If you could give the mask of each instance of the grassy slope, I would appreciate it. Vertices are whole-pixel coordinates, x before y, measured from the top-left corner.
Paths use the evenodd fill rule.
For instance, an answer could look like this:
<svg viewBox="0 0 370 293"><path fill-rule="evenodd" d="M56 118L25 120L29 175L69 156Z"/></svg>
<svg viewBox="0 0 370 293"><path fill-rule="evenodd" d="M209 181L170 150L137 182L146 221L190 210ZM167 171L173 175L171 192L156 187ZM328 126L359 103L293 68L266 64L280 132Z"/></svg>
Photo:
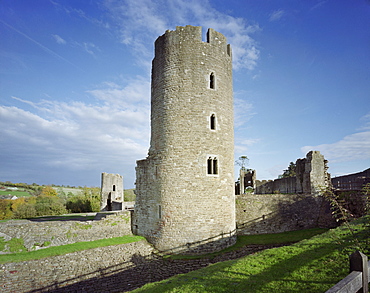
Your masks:
<svg viewBox="0 0 370 293"><path fill-rule="evenodd" d="M0 190L0 195L9 195L9 194L14 196L21 197L28 197L32 196L29 192L25 191L13 190Z"/></svg>
<svg viewBox="0 0 370 293"><path fill-rule="evenodd" d="M59 246L50 247L34 251L28 252L21 252L10 254L6 254L0 255L0 263L15 262L19 262L29 260L33 260L58 255L62 255L78 251L100 247L129 243L139 241L145 239L140 236L135 236L127 235L127 236L104 239L93 241L78 242L76 243Z"/></svg>
<svg viewBox="0 0 370 293"><path fill-rule="evenodd" d="M267 250L235 260L215 264L203 269L174 277L160 282L148 284L132 292L232 292L324 292L348 274L349 261L348 257L355 249L353 245L353 239L347 229L341 227L288 246ZM367 231L363 225L357 225L356 230L357 235ZM367 233L367 240L370 235Z"/></svg>

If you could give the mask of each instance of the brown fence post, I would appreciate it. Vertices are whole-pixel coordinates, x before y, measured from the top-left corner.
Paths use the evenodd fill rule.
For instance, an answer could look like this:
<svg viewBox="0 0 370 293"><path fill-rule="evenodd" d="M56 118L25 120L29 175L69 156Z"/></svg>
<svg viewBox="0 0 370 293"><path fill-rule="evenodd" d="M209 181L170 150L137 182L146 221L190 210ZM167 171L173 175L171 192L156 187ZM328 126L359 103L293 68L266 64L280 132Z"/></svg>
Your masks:
<svg viewBox="0 0 370 293"><path fill-rule="evenodd" d="M368 274L368 259L366 255L358 251L357 251L350 255L350 271L358 271L362 272L362 291L359 292L368 293L368 288L369 277Z"/></svg>

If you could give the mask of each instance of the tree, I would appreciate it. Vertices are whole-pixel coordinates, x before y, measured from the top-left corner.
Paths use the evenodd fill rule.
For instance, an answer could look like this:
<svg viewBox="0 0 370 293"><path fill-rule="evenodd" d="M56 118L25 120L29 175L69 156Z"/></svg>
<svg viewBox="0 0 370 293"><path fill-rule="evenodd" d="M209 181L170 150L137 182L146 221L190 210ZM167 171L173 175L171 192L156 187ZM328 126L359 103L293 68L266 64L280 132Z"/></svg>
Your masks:
<svg viewBox="0 0 370 293"><path fill-rule="evenodd" d="M66 213L67 211L63 203L63 200L56 196L45 196L41 195L36 198L36 201L35 208L37 215L37 216L52 215L58 215Z"/></svg>
<svg viewBox="0 0 370 293"><path fill-rule="evenodd" d="M32 218L37 216L35 205L34 203L26 202L18 207L17 210L14 211L14 215L13 218L17 219Z"/></svg>
<svg viewBox="0 0 370 293"><path fill-rule="evenodd" d="M50 186L45 186L42 190L40 196L52 196L56 197L58 195L56 190Z"/></svg>
<svg viewBox="0 0 370 293"><path fill-rule="evenodd" d="M236 161L234 162L239 165L240 167L241 165L241 169L245 169L245 165L247 165L249 161L249 158L246 156L242 156Z"/></svg>
<svg viewBox="0 0 370 293"><path fill-rule="evenodd" d="M100 203L101 197L100 192L100 188L96 187L91 188L85 187L84 187L81 192L77 195L72 195L74 196L69 197L66 203L66 207L69 211L73 213L84 212L96 212L100 211Z"/></svg>
<svg viewBox="0 0 370 293"><path fill-rule="evenodd" d="M288 169L284 170L284 173L283 174L279 176L279 178L294 177L296 176L296 164L292 162L291 161L288 167Z"/></svg>
<svg viewBox="0 0 370 293"><path fill-rule="evenodd" d="M13 215L12 211L11 210L12 201L7 199L0 199L0 220L9 219L11 219Z"/></svg>

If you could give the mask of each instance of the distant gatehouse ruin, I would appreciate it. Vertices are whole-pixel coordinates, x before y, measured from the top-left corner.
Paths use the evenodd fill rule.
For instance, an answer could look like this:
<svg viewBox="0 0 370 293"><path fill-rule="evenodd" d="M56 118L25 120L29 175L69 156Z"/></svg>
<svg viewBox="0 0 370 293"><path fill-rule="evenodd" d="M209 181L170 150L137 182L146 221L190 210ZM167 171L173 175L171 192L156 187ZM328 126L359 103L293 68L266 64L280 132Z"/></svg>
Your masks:
<svg viewBox="0 0 370 293"><path fill-rule="evenodd" d="M120 174L111 174L103 172L101 178L101 204L100 211L119 211L124 209L124 199L123 178Z"/></svg>

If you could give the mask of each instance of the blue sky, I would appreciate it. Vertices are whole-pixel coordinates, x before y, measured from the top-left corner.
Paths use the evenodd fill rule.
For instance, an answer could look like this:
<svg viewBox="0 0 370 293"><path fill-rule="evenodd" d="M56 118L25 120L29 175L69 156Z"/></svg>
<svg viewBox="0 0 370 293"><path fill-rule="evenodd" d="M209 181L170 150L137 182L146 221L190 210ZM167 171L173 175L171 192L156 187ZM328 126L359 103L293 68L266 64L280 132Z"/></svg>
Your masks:
<svg viewBox="0 0 370 293"><path fill-rule="evenodd" d="M248 167L257 170L257 179L274 179L286 169L290 162L303 157L311 150L319 150L329 161L329 171L333 177L370 168L370 2L363 0L185 0L101 0L97 1L73 0L1 0L0 12L0 181L87 186L100 186L101 172L118 173L124 176L125 189L134 187L136 160L145 158L149 149L150 126L150 74L154 40L168 29L173 30L178 26L191 25L202 26L204 33L211 27L225 35L233 48L235 116L235 158L246 154L250 159Z"/></svg>

